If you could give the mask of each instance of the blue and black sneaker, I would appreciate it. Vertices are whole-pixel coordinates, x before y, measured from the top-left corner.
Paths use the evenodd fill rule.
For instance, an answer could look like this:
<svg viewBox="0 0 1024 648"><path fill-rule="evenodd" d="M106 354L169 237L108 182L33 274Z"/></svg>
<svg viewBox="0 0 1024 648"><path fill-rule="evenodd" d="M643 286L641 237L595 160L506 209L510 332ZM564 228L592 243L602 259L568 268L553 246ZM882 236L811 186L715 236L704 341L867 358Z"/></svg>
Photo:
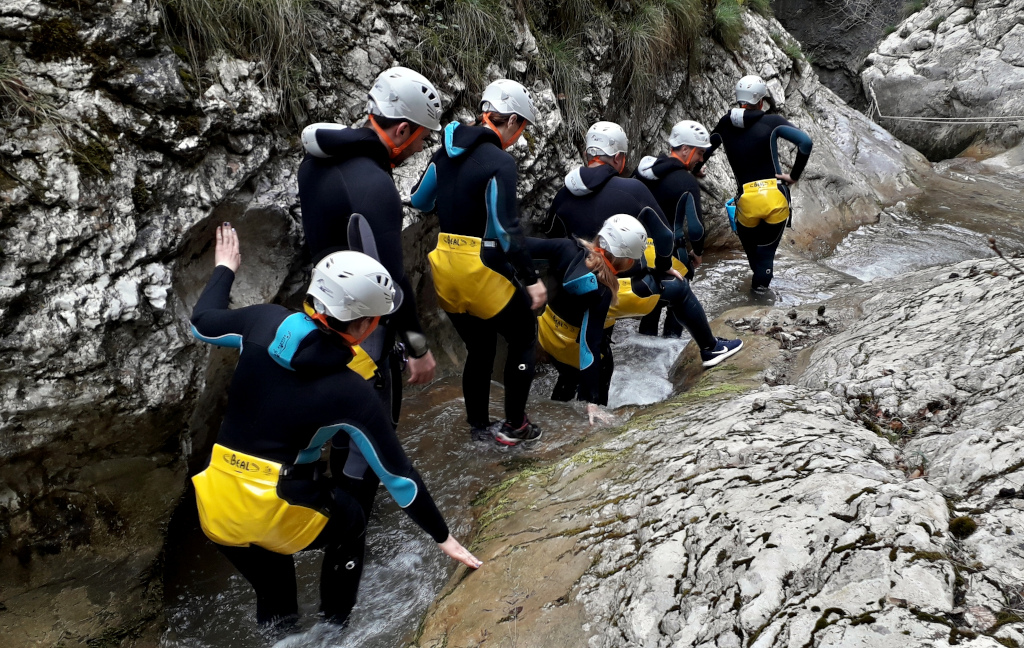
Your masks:
<svg viewBox="0 0 1024 648"><path fill-rule="evenodd" d="M727 358L738 352L743 346L742 340L738 339L729 340L719 337L714 348L706 350L701 350L702 365L706 368L715 366Z"/></svg>

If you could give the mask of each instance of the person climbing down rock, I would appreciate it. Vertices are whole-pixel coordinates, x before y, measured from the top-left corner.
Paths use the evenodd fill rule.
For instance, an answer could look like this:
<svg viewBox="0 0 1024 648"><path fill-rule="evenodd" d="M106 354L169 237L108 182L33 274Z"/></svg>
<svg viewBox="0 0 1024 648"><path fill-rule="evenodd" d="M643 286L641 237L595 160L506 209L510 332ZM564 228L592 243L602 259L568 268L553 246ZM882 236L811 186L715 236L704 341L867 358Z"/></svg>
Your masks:
<svg viewBox="0 0 1024 648"><path fill-rule="evenodd" d="M480 127L453 122L444 128L443 145L433 156L411 195L412 205L423 212L436 212L440 228L437 247L428 256L438 301L467 347L467 357L463 372L463 391L473 440L496 440L506 446L540 439L541 429L529 421L525 409L535 369L536 320L532 311L545 305L546 289L536 273L520 227L516 194L517 172L514 158L504 150L517 141L527 126L536 122L537 113L529 91L517 82L501 78L485 88L480 104ZM491 375L498 334L505 339L508 349L504 372L505 420L499 424L491 421L488 410Z"/></svg>
<svg viewBox="0 0 1024 648"><path fill-rule="evenodd" d="M642 256L647 244L647 234L640 222L631 216L623 214L608 218L594 241L559 239L527 238L527 246L534 259L549 262L549 274L560 287L538 319L540 345L549 355L559 375L551 397L555 400L566 401L576 398L587 403L587 413L591 426L596 422L607 422L610 418L600 407L606 405L614 364L609 340L611 329L605 329L604 324L609 307L617 302L619 286L617 275L633 266Z"/></svg>
<svg viewBox="0 0 1024 648"><path fill-rule="evenodd" d="M403 452L387 412L369 382L350 368L354 347L372 333L381 318L399 309L402 295L383 265L356 251L332 252L315 266L305 300L305 314L272 303L229 310L230 290L240 263L237 233L226 223L217 229L214 272L193 310L191 321L194 337L211 344L240 349L238 362L230 385L228 403L207 467L193 478L201 528L256 590L258 623L287 624L297 619L297 589L292 554L307 549L324 548L320 585L321 610L329 622L344 623L355 602L363 565L366 518L357 498L347 490L341 475L358 474L368 465L411 519L432 537L446 555L475 569L482 564L453 537L421 478ZM349 452L330 453L330 477L326 477L320 451L329 441Z"/></svg>
<svg viewBox="0 0 1024 648"><path fill-rule="evenodd" d="M426 384L434 378L435 362L419 321L412 288L403 268L402 240L403 212L401 198L391 175L392 169L423 149L426 136L433 131L439 131L442 106L439 93L425 77L408 68L394 67L379 74L368 94L366 127L351 128L331 123L312 124L303 130L301 138L306 154L299 168L298 181L304 235L314 262L331 252L350 248L347 233L351 215L358 212L368 221L378 252L378 258L405 294L405 301L394 315L386 319L364 346L369 356L377 366L376 391L391 411L394 424L398 423L401 405L401 354L395 351L396 336L408 355L409 384Z"/></svg>
<svg viewBox="0 0 1024 648"><path fill-rule="evenodd" d="M711 135L711 145L704 157L708 158L721 146L725 147L727 157L737 183L736 212L736 230L753 273L750 289L755 292L767 292L773 277L774 258L787 224L792 225L789 187L798 181L807 163L813 144L809 136L780 115L768 114L763 110L768 92L766 83L759 76L749 75L740 79L735 88L737 106L723 116ZM783 173L778 154L778 141L781 137L798 147L790 173ZM703 163L698 163L692 172L699 176Z"/></svg>
<svg viewBox="0 0 1024 648"><path fill-rule="evenodd" d="M658 157L648 156L642 158L633 176L645 184L657 200L673 231L675 240L675 257L686 266L679 269L674 259L674 266L688 279L702 262L706 232L701 205L700 186L690 170L703 161L705 151L711 146L709 133L703 125L695 121L683 120L674 125L668 137L669 153ZM660 305L641 320L639 330L641 334L656 335L662 307ZM663 331L664 337L680 337L683 325L670 313L666 318ZM692 250L688 253L686 247L688 241Z"/></svg>
<svg viewBox="0 0 1024 648"><path fill-rule="evenodd" d="M620 276L617 304L610 308L604 327L612 327L617 319L641 318L649 314L659 302L669 306L670 310L687 328L700 349L705 366L714 366L743 347L740 340L724 340L714 336L702 306L683 277L684 265L673 257L675 238L656 199L640 179L620 177L625 168L628 141L622 127L610 122L598 122L588 130L585 143L585 165L570 172L548 211L548 234L554 236L570 236L592 241L607 219L619 213L635 217L646 230L650 244L645 252L643 261Z"/></svg>

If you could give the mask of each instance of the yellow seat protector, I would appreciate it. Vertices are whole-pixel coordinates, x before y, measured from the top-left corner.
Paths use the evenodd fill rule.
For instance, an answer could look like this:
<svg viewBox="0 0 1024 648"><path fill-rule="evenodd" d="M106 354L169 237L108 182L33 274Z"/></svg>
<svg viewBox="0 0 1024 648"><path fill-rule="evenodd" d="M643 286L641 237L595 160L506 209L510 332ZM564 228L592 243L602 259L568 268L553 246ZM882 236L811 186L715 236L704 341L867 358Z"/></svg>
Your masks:
<svg viewBox="0 0 1024 648"><path fill-rule="evenodd" d="M483 242L481 238L439 233L437 247L428 254L439 304L444 311L455 314L466 313L482 319L490 319L499 313L509 302L517 290L508 278L484 265L481 256Z"/></svg>
<svg viewBox="0 0 1024 648"><path fill-rule="evenodd" d="M192 478L195 488L200 521L204 533L213 541L221 545L241 547L256 545L280 554L292 554L305 548L317 537L328 521L328 517L316 510L303 506L293 505L279 498L277 491L281 464L246 454L215 444L209 467Z"/></svg>
<svg viewBox="0 0 1024 648"><path fill-rule="evenodd" d="M353 355L353 359L347 364L348 368L352 370L366 380L369 380L373 378L378 367L369 354L358 345L353 345L351 348Z"/></svg>
<svg viewBox="0 0 1024 648"><path fill-rule="evenodd" d="M648 240L648 244L644 252L645 260L648 268L654 268L656 263L656 259L653 240L649 238ZM678 271L684 278L688 272L686 265L680 260L674 256L672 258L672 268Z"/></svg>
<svg viewBox="0 0 1024 648"><path fill-rule="evenodd" d="M766 179L743 184L743 191L736 203L736 217L738 222L746 227L756 227L759 221L763 220L771 224L776 224L787 220L790 215L790 206L785 196L778 188L778 179Z"/></svg>
<svg viewBox="0 0 1024 648"><path fill-rule="evenodd" d="M538 320L538 340L541 346L547 353L560 362L567 365L578 368L580 363L579 354L579 343L580 327L571 325L556 315L548 305Z"/></svg>
<svg viewBox="0 0 1024 648"><path fill-rule="evenodd" d="M607 328L613 325L617 319L642 317L650 313L658 303L660 296L656 294L646 297L640 297L633 292L631 279L621 278L619 282L618 303L610 307L603 327Z"/></svg>

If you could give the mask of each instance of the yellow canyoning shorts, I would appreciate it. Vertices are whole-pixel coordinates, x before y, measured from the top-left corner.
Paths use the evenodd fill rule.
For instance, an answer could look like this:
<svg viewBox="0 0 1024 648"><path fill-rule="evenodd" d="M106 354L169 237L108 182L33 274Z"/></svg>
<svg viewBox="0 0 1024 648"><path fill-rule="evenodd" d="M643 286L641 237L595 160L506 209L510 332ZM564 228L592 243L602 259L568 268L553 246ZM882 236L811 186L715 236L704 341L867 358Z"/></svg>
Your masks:
<svg viewBox="0 0 1024 648"><path fill-rule="evenodd" d="M645 297L640 297L634 293L631 278L619 278L618 303L610 307L604 324L605 328L611 327L618 318L635 318L642 317L653 311L661 296L657 294Z"/></svg>
<svg viewBox="0 0 1024 648"><path fill-rule="evenodd" d="M766 179L743 184L743 190L736 203L736 218L738 223L746 227L756 227L761 220L765 221L770 224L775 224L786 221L790 215L790 208L789 203L782 191L778 187L778 179Z"/></svg>
<svg viewBox="0 0 1024 648"><path fill-rule="evenodd" d="M656 256L652 239L648 239L648 245L644 253L646 263L649 268L654 268L656 263ZM678 271L684 278L688 273L688 269L684 263L673 255L672 260L672 268Z"/></svg>
<svg viewBox="0 0 1024 648"><path fill-rule="evenodd" d="M447 313L466 313L482 319L490 319L499 313L509 302L517 289L507 277L484 265L481 256L485 244L497 245L497 242L473 237L439 233L437 247L428 255L439 304Z"/></svg>
<svg viewBox="0 0 1024 648"><path fill-rule="evenodd" d="M571 325L556 315L548 305L542 315L538 317L538 340L541 346L550 356L564 364L578 368L580 363L580 354L579 345L580 327Z"/></svg>
<svg viewBox="0 0 1024 648"><path fill-rule="evenodd" d="M277 488L281 464L246 454L215 444L209 467L192 478L195 487L200 522L205 535L220 545L241 547L256 545L280 554L292 554L305 548L317 537L328 521L328 517L315 509L287 503L278 496Z"/></svg>

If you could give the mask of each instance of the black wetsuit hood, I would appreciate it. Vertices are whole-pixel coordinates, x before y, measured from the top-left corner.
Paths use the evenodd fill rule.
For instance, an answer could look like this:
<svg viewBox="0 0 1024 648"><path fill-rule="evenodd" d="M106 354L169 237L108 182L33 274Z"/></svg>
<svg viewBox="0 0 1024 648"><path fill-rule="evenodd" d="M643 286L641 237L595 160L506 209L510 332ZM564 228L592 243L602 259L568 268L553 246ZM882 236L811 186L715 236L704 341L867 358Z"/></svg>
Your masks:
<svg viewBox="0 0 1024 648"><path fill-rule="evenodd" d="M584 196L600 190L612 178L620 175L613 167L605 164L592 167L582 166L575 169L565 176L565 188L575 196Z"/></svg>
<svg viewBox="0 0 1024 648"><path fill-rule="evenodd" d="M320 375L339 371L346 367L353 358L352 350L339 336L316 329L307 334L300 344L295 354L291 360L291 368L297 372Z"/></svg>
<svg viewBox="0 0 1024 648"><path fill-rule="evenodd" d="M391 163L387 148L380 140L376 132L370 128L338 128L334 129L322 128L315 132L315 142L323 154L315 157L330 157L334 163L360 157L368 158L390 174L391 170ZM307 151L307 156L314 155Z"/></svg>
<svg viewBox="0 0 1024 648"><path fill-rule="evenodd" d="M449 157L454 158L470 153L483 143L490 143L501 148L501 141L497 134L489 128L484 126L475 126L465 125L458 122L453 122L444 128L444 144L446 153Z"/></svg>

